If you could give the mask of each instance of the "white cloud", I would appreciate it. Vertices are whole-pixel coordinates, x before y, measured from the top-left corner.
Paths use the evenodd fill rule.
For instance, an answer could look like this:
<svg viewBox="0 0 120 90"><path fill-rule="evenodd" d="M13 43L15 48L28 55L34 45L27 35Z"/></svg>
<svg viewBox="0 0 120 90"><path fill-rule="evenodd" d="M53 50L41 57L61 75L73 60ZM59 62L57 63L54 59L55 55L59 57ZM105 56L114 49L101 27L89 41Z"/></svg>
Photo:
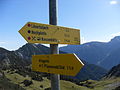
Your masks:
<svg viewBox="0 0 120 90"><path fill-rule="evenodd" d="M7 42L0 42L0 44L5 44Z"/></svg>
<svg viewBox="0 0 120 90"><path fill-rule="evenodd" d="M116 36L120 36L120 32L116 32L118 33L111 34L111 38L114 38Z"/></svg>
<svg viewBox="0 0 120 90"><path fill-rule="evenodd" d="M0 47L5 48L5 46L6 42L0 41Z"/></svg>
<svg viewBox="0 0 120 90"><path fill-rule="evenodd" d="M106 37L106 41L104 42L107 42L114 38L114 37L119 36L120 36L120 32L115 33L111 34Z"/></svg>
<svg viewBox="0 0 120 90"><path fill-rule="evenodd" d="M85 43L86 42L84 37L81 37L81 44Z"/></svg>
<svg viewBox="0 0 120 90"><path fill-rule="evenodd" d="M118 4L118 1L114 0L113 0L109 2L111 3L109 4L113 5Z"/></svg>
<svg viewBox="0 0 120 90"><path fill-rule="evenodd" d="M83 37L82 36L80 42L81 40L81 44L85 43L89 42L91 42L87 40Z"/></svg>

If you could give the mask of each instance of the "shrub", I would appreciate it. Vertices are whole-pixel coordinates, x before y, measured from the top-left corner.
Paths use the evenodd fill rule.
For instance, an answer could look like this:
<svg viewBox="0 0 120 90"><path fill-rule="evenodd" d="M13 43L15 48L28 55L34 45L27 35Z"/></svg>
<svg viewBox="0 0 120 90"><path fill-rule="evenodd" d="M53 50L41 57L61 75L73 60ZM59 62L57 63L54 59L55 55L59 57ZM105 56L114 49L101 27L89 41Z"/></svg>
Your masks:
<svg viewBox="0 0 120 90"><path fill-rule="evenodd" d="M50 86L49 88L45 88L45 90L51 90Z"/></svg>
<svg viewBox="0 0 120 90"><path fill-rule="evenodd" d="M23 80L25 81L21 82L22 83L26 86L31 86L29 85L33 84L33 82L28 80Z"/></svg>

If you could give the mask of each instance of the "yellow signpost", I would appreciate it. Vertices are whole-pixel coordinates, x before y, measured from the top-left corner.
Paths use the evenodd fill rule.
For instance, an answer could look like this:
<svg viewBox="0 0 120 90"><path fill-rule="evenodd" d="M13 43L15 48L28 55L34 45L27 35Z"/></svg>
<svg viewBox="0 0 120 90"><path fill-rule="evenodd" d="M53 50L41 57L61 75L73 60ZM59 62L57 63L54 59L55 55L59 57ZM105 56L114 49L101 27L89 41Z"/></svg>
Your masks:
<svg viewBox="0 0 120 90"><path fill-rule="evenodd" d="M75 76L80 70L84 65L80 59L74 54L58 54L59 52L58 48L58 44L70 44L79 45L80 43L80 31L79 29L67 28L68 27L55 26L57 25L57 21L56 4L56 0L49 0L49 10L50 20L50 24L54 24L53 25L43 24L39 23L29 22L22 27L19 31L19 32L24 38L28 43L37 43L52 44L50 45L51 51L51 55L33 55L32 58L32 70L35 71L51 73L53 73L51 76L51 86L52 90L60 90L59 81L59 75L55 75L57 74L73 76Z"/></svg>
<svg viewBox="0 0 120 90"><path fill-rule="evenodd" d="M52 54L50 55L33 55L32 58L32 70L35 71L44 72L58 74L64 75L75 76L80 70L84 65L80 59L74 54Z"/></svg>
<svg viewBox="0 0 120 90"><path fill-rule="evenodd" d="M72 44L79 45L80 43L80 30L78 29L76 29L64 27L52 25L43 24L39 23L29 22L23 26L19 31L20 34L24 37L27 42L32 43L37 43L52 44Z"/></svg>

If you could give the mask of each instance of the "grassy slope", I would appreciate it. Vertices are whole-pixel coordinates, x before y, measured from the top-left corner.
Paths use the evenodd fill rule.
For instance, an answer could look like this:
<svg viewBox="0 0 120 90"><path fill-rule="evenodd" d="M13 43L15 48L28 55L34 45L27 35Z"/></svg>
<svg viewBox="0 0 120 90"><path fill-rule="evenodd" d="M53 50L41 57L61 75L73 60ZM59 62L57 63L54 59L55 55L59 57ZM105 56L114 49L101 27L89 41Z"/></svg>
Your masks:
<svg viewBox="0 0 120 90"><path fill-rule="evenodd" d="M114 79L110 79L102 80L98 82L95 84L97 88L99 88L103 90L112 90L117 87L120 86L120 78L116 78Z"/></svg>
<svg viewBox="0 0 120 90"><path fill-rule="evenodd" d="M5 73L6 77L10 79L12 83L18 84L27 90L35 90L33 89L37 90L40 89L40 85L43 85L43 88L40 90L44 89L43 90L46 88L50 87L49 81L50 82L48 79L44 78L44 81L40 82L33 80L32 80L33 84L27 87L26 87L20 82L23 82L25 79L30 80L32 79L30 77L24 77L16 73L11 74L6 72Z"/></svg>
<svg viewBox="0 0 120 90"><path fill-rule="evenodd" d="M62 80L60 81L61 87L60 86L61 90L111 90L116 87L119 86L120 86L120 78L116 78L118 79L111 79L98 81L88 80L87 82L85 81L80 83L82 83L90 87L93 87L93 89L88 88L85 86L83 86L77 85L71 82ZM33 83L33 84L29 86L25 87L21 82L25 80L26 79L30 80L32 79L29 77L24 77L16 73L11 74L6 72L5 73L6 77L11 80L12 83L17 84L18 84L24 88L24 89L29 90L44 90L45 88L49 88L50 86L50 80L49 80L46 78L44 78L44 80L40 82L40 81L31 80L34 82ZM44 88L40 88L40 85L44 86L42 87Z"/></svg>
<svg viewBox="0 0 120 90"><path fill-rule="evenodd" d="M81 82L81 83L90 87L94 87L91 89L86 89L89 90L112 90L119 86L120 86L120 78L116 78L114 79L107 79L99 81L89 80L86 82L87 81Z"/></svg>
<svg viewBox="0 0 120 90"><path fill-rule="evenodd" d="M26 79L31 80L31 78L29 77L24 77L16 73L11 74L6 72L5 73L6 77L10 79L12 83L18 84L24 88L24 89L29 90L40 90L38 89L43 90L46 88L49 88L50 86L50 80L49 80L45 78L44 79L44 80L40 82L38 81L32 80L33 82L33 84L27 87L26 87L22 84L20 83ZM60 86L61 90L87 90L87 88L86 87L82 87L75 84L71 82L62 80L60 81L61 87ZM40 85L44 86L42 87L44 88L40 88ZM81 88L83 89L80 89Z"/></svg>
<svg viewBox="0 0 120 90"><path fill-rule="evenodd" d="M0 90L26 90L24 89L17 84L15 84L9 81L6 77L2 77L1 79L0 77Z"/></svg>

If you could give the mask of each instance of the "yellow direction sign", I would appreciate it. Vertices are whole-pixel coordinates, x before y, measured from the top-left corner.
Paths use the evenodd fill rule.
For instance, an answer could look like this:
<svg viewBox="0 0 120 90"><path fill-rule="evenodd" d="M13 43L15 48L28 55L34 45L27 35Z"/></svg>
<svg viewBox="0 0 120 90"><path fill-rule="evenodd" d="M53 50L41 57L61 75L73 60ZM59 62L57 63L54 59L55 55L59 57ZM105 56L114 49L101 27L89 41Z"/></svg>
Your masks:
<svg viewBox="0 0 120 90"><path fill-rule="evenodd" d="M20 34L24 37L27 42L32 43L38 43L53 44L76 44L74 45L80 44L80 30L71 28L64 27L52 25L43 24L39 23L28 22L28 23L23 26L19 31Z"/></svg>
<svg viewBox="0 0 120 90"><path fill-rule="evenodd" d="M75 76L80 70L84 65L80 59L74 54L54 54L52 55L33 55L32 58L32 69L33 71L44 72L58 74L64 75Z"/></svg>

